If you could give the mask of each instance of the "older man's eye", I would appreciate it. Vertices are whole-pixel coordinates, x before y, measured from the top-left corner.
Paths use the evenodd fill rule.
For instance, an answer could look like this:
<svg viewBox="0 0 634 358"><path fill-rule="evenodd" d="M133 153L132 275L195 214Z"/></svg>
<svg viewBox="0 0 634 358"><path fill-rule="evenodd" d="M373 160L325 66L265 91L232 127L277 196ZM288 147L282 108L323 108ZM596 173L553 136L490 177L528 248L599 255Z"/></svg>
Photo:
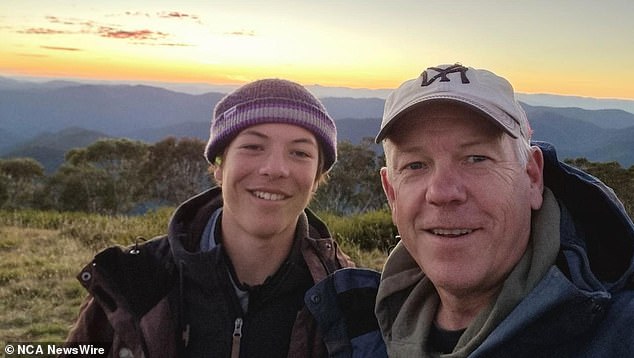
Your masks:
<svg viewBox="0 0 634 358"><path fill-rule="evenodd" d="M470 163L479 163L488 160L489 158L485 156L479 155L472 155L467 157L467 162Z"/></svg>
<svg viewBox="0 0 634 358"><path fill-rule="evenodd" d="M414 170L419 170L423 168L424 166L422 162L412 162L414 163L410 163L405 166L405 169Z"/></svg>

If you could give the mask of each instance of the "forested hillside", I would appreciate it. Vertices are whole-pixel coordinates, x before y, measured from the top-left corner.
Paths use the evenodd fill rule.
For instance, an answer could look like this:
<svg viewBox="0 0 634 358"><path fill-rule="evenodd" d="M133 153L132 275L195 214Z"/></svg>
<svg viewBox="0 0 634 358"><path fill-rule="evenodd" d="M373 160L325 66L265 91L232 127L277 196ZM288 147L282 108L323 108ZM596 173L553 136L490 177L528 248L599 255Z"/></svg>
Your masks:
<svg viewBox="0 0 634 358"><path fill-rule="evenodd" d="M107 214L121 214L140 213L152 208L177 205L192 195L212 186L208 170L208 164L202 155L206 142L193 138L176 139L171 137L152 144L125 139L102 139L86 147L66 151L64 160L59 169L52 173L45 172L43 165L33 158L16 158L0 160L0 209L28 209L78 211ZM339 143L339 157L326 184L320 187L311 205L316 210L342 215L354 214L384 208L385 202L378 174L384 159L370 138L364 138L358 145L345 141ZM634 202L634 166L625 169L617 162L597 163L584 158L574 158L567 161L602 179L616 191L631 215Z"/></svg>

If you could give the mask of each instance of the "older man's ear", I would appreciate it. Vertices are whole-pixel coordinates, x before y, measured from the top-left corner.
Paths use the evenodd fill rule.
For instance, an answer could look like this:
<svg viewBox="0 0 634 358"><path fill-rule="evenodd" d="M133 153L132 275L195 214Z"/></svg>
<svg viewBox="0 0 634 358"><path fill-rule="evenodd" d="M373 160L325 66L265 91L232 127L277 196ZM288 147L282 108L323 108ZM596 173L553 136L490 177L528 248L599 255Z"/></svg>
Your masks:
<svg viewBox="0 0 634 358"><path fill-rule="evenodd" d="M380 171L380 175L381 179L382 187L387 198L390 209L394 211L395 192L389 177L389 175L387 167L383 167Z"/></svg>
<svg viewBox="0 0 634 358"><path fill-rule="evenodd" d="M531 198L530 200L532 209L537 210L541 208L543 200L543 191L544 187L543 180L543 169L544 163L543 154L540 148L532 145L526 168L527 173L531 182L530 191Z"/></svg>

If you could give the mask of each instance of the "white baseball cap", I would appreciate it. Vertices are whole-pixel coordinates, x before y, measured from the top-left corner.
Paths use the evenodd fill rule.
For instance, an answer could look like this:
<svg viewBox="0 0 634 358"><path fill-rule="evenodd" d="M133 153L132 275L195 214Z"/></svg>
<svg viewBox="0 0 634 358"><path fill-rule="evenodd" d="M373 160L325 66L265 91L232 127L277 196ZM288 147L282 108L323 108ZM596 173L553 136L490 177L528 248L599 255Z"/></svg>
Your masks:
<svg viewBox="0 0 634 358"><path fill-rule="evenodd" d="M419 77L405 82L388 96L386 101L380 130L376 137L376 143L380 143L387 135L393 124L418 105L435 101L447 101L461 103L479 111L514 138L523 138L530 141L530 128L526 114L515 98L513 87L508 81L487 70L477 69L455 64L453 65L441 65L427 68Z"/></svg>

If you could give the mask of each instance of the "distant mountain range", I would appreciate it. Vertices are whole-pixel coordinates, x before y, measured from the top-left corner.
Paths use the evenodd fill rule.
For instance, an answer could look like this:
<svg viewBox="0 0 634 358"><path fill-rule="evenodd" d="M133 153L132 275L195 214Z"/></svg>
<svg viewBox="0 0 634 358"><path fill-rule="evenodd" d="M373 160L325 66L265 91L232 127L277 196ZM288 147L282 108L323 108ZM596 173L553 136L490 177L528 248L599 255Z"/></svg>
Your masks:
<svg viewBox="0 0 634 358"><path fill-rule="evenodd" d="M10 78L0 76L0 90L9 89L41 89L46 88L50 89L74 86L81 84L104 85L143 85L167 89L172 91L190 94L227 93L235 89L239 85L221 85L202 83L173 83L150 81L117 81L80 79L74 80L51 80L47 78L23 77ZM634 100L628 99L598 98L564 95L542 94L532 94L518 93L518 100L533 106L543 106L563 108L572 107L586 109L620 109L634 114ZM337 87L329 87L318 85L307 85L308 89L320 98L374 98L385 99L393 89L372 89Z"/></svg>
<svg viewBox="0 0 634 358"><path fill-rule="evenodd" d="M27 157L35 159L43 165L46 171L50 173L55 171L64 161L65 155L69 149L86 147L100 139L110 138L111 136L101 132L76 127L72 127L54 133L48 132L43 133L32 139L19 144L3 155L5 157Z"/></svg>
<svg viewBox="0 0 634 358"><path fill-rule="evenodd" d="M154 142L169 136L207 139L212 109L225 93L214 92L191 94L144 85L100 85L58 81L43 83L24 82L0 77L0 157L32 157L44 164L48 171L53 171L63 160L63 155L68 149L86 146L102 137L123 137ZM534 131L533 139L549 141L556 146L561 158L585 157L593 161L617 161L624 167L634 166L634 113L619 109L592 110L523 104ZM378 97L361 97L320 97L338 125L339 139L357 143L364 137L373 137L378 129L385 99ZM630 101L621 101L620 107L626 108ZM328 93L327 87L321 87L321 93ZM342 93L343 89L335 89L334 93ZM548 101L554 101L553 96L548 96Z"/></svg>

